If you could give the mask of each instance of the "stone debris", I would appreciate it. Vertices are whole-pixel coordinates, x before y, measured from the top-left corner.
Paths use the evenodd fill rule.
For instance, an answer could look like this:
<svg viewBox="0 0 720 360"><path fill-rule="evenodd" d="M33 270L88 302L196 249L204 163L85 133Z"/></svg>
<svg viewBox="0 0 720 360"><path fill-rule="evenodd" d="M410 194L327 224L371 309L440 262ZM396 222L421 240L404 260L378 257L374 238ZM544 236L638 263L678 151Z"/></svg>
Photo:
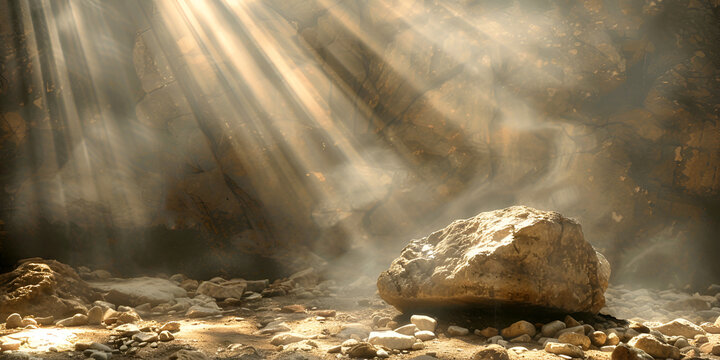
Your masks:
<svg viewBox="0 0 720 360"><path fill-rule="evenodd" d="M460 336L464 336L469 334L469 329L463 327L452 325L450 326L449 326L446 332L449 336L453 337Z"/></svg>
<svg viewBox="0 0 720 360"><path fill-rule="evenodd" d="M549 342L545 345L544 349L546 352L558 355L563 355L568 356L574 358L583 358L584 354L583 350L577 346L571 344L561 343L557 343Z"/></svg>
<svg viewBox="0 0 720 360"><path fill-rule="evenodd" d="M707 333L701 327L685 319L679 318L670 322L657 326L651 328L658 331L664 335L669 336L683 336L688 338L692 338L696 335Z"/></svg>
<svg viewBox="0 0 720 360"><path fill-rule="evenodd" d="M565 322L559 320L555 320L555 321L550 322L542 326L541 331L542 336L547 337L554 337L558 332L558 331L562 330L566 328L566 326Z"/></svg>
<svg viewBox="0 0 720 360"><path fill-rule="evenodd" d="M22 319L21 315L17 313L13 313L13 314L8 315L6 319L5 326L6 329L11 329L19 327L23 326L22 325Z"/></svg>
<svg viewBox="0 0 720 360"><path fill-rule="evenodd" d="M437 325L437 320L431 317L424 315L412 315L410 319L411 323L418 327L416 328L421 331L427 331L434 332Z"/></svg>
<svg viewBox="0 0 720 360"><path fill-rule="evenodd" d="M572 332L561 334L558 338L559 343L571 344L579 347L584 350L588 350L591 344L591 340L587 336L580 334Z"/></svg>
<svg viewBox="0 0 720 360"><path fill-rule="evenodd" d="M397 350L404 350L411 349L416 340L414 336L403 335L393 331L372 331L368 337L368 342L374 345Z"/></svg>
<svg viewBox="0 0 720 360"><path fill-rule="evenodd" d="M641 334L632 338L627 344L631 346L643 350L648 354L656 358L665 358L680 359L680 350L668 344L665 344L652 335L648 334Z"/></svg>
<svg viewBox="0 0 720 360"><path fill-rule="evenodd" d="M508 351L503 347L499 345L491 344L493 345L488 345L477 351L473 355L471 359L474 360L510 360L510 356L508 355Z"/></svg>
<svg viewBox="0 0 720 360"><path fill-rule="evenodd" d="M531 323L524 320L522 320L512 324L501 331L501 335L506 339L514 338L525 334L531 337L535 336L536 332L535 326Z"/></svg>

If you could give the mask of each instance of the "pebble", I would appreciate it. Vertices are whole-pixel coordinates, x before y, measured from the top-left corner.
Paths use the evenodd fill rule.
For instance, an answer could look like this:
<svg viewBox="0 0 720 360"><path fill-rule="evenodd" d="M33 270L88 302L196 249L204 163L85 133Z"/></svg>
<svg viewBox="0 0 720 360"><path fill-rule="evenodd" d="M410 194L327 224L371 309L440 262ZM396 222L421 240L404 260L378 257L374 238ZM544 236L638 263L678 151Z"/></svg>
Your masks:
<svg viewBox="0 0 720 360"><path fill-rule="evenodd" d="M35 319L38 324L46 326L53 325L55 318L54 320L54 316L48 316L46 317L35 317Z"/></svg>
<svg viewBox="0 0 720 360"><path fill-rule="evenodd" d="M521 335L516 337L510 340L511 343L528 343L533 341L531 337L527 334L523 334Z"/></svg>
<svg viewBox="0 0 720 360"><path fill-rule="evenodd" d="M10 329L17 328L22 326L22 318L19 313L14 313L9 315L6 319L6 329Z"/></svg>
<svg viewBox="0 0 720 360"><path fill-rule="evenodd" d="M336 310L328 309L330 310L317 310L313 312L315 315L327 318L330 317L335 317L336 315Z"/></svg>
<svg viewBox="0 0 720 360"><path fill-rule="evenodd" d="M298 304L294 304L290 305L287 305L282 307L280 311L282 313L302 313L306 311L306 310L305 306Z"/></svg>
<svg viewBox="0 0 720 360"><path fill-rule="evenodd" d="M683 337L679 337L672 345L680 349L684 348L690 345L687 339Z"/></svg>
<svg viewBox="0 0 720 360"><path fill-rule="evenodd" d="M611 354L611 360L654 360L654 358L642 350L629 346L626 344L621 344L616 346L613 350Z"/></svg>
<svg viewBox="0 0 720 360"><path fill-rule="evenodd" d="M616 333L612 332L610 332L607 337L605 344L608 345L617 345L620 343L620 339Z"/></svg>
<svg viewBox="0 0 720 360"><path fill-rule="evenodd" d="M679 318L672 321L652 328L653 330L657 330L664 335L669 336L683 336L687 338L691 338L697 335L706 333L701 327L683 318Z"/></svg>
<svg viewBox="0 0 720 360"><path fill-rule="evenodd" d="M588 350L592 341L587 336L576 333L569 332L571 333L567 333L561 334L558 338L559 343L571 344L580 347L584 350Z"/></svg>
<svg viewBox="0 0 720 360"><path fill-rule="evenodd" d="M512 324L506 328L502 329L501 334L505 339L515 338L521 335L526 334L532 337L536 334L536 330L535 326L531 323L525 320L521 320Z"/></svg>
<svg viewBox="0 0 720 360"><path fill-rule="evenodd" d="M648 334L641 334L629 340L628 345L635 347L644 351L651 356L658 358L667 358L680 359L680 350L673 346L669 345L663 343L652 335Z"/></svg>
<svg viewBox="0 0 720 360"><path fill-rule="evenodd" d="M87 315L81 314L76 314L71 317L64 319L58 321L56 325L59 326L69 327L72 326L79 326L87 324Z"/></svg>
<svg viewBox="0 0 720 360"><path fill-rule="evenodd" d="M491 338L495 336L498 336L499 332L500 331L496 328L492 327L488 327L481 330L475 329L474 333L479 336L483 336L487 338Z"/></svg>
<svg viewBox="0 0 720 360"><path fill-rule="evenodd" d="M600 351L605 352L613 352L616 347L615 345L605 345L600 347Z"/></svg>
<svg viewBox="0 0 720 360"><path fill-rule="evenodd" d="M170 332L166 330L162 331L158 334L158 340L161 341L165 342L170 341L174 339L174 335Z"/></svg>
<svg viewBox="0 0 720 360"><path fill-rule="evenodd" d="M566 315L564 319L564 321L566 325L567 328L575 327L581 325L580 323L571 316L570 315Z"/></svg>
<svg viewBox="0 0 720 360"><path fill-rule="evenodd" d="M706 343L709 341L708 337L705 335L696 335L694 338L695 344L697 345L701 344Z"/></svg>
<svg viewBox="0 0 720 360"><path fill-rule="evenodd" d="M427 341L435 339L436 337L435 333L431 331L426 330L422 330L414 333L414 336L422 341Z"/></svg>
<svg viewBox="0 0 720 360"><path fill-rule="evenodd" d="M291 328L284 322L280 320L276 320L278 321L273 321L269 323L264 327L258 331L261 334L272 334L282 332L287 332L291 330Z"/></svg>
<svg viewBox="0 0 720 360"><path fill-rule="evenodd" d="M378 351L377 349L376 356L379 358L388 358L390 356L387 351L386 351L383 349L379 349Z"/></svg>
<svg viewBox="0 0 720 360"><path fill-rule="evenodd" d="M368 342L374 345L382 346L391 349L402 350L411 349L415 341L415 337L401 334L397 333L393 331L374 331L369 334L368 338Z"/></svg>
<svg viewBox="0 0 720 360"><path fill-rule="evenodd" d="M566 328L566 324L562 321L556 320L542 326L541 331L542 336L551 338L555 336L556 336L557 332L561 330Z"/></svg>
<svg viewBox="0 0 720 360"><path fill-rule="evenodd" d="M474 360L511 360L507 350L502 346L492 344L494 345L489 345L479 350L474 353L471 359Z"/></svg>
<svg viewBox="0 0 720 360"><path fill-rule="evenodd" d="M560 355L564 355L569 356L575 358L584 358L584 353L582 349L572 344L548 342L545 346L544 350L549 353Z"/></svg>
<svg viewBox="0 0 720 360"><path fill-rule="evenodd" d="M503 339L502 336L498 335L496 335L489 338L488 337L488 342L492 343L493 344L497 344L498 342L499 341Z"/></svg>
<svg viewBox="0 0 720 360"><path fill-rule="evenodd" d="M181 326L179 322L175 321L171 321L162 325L159 330L162 331L166 331L175 332L179 331Z"/></svg>
<svg viewBox="0 0 720 360"><path fill-rule="evenodd" d="M158 337L159 336L155 333L145 332L139 332L133 335L132 336L132 340L138 342L142 343L143 342L152 342L157 341Z"/></svg>
<svg viewBox="0 0 720 360"><path fill-rule="evenodd" d="M434 332L436 328L437 324L437 320L431 317L423 315L412 315L410 319L411 323L417 326L418 330L425 331L429 331Z"/></svg>
<svg viewBox="0 0 720 360"><path fill-rule="evenodd" d="M701 328L708 333L713 334L720 334L720 325L712 323L707 323L707 322L700 325Z"/></svg>
<svg viewBox="0 0 720 360"><path fill-rule="evenodd" d="M448 327L447 332L448 336L454 337L455 336L464 336L469 334L469 330L466 328L458 326L452 325Z"/></svg>
<svg viewBox="0 0 720 360"><path fill-rule="evenodd" d="M271 339L270 343L277 346L280 345L285 345L301 341L307 339L307 336L299 334L293 333L283 333L276 335Z"/></svg>
<svg viewBox="0 0 720 360"><path fill-rule="evenodd" d="M110 347L104 344L96 342L92 342L89 346L90 347L87 348L105 352L112 352L113 349Z"/></svg>
<svg viewBox="0 0 720 360"><path fill-rule="evenodd" d="M700 351L704 353L720 356L720 343L709 343L709 342L700 346Z"/></svg>
<svg viewBox="0 0 720 360"><path fill-rule="evenodd" d="M340 353L342 349L342 346L338 345L334 346L333 346L327 349L327 353Z"/></svg>
<svg viewBox="0 0 720 360"><path fill-rule="evenodd" d="M604 332L600 331L595 331L591 333L589 337L593 345L599 347L603 346L606 342L608 337Z"/></svg>
<svg viewBox="0 0 720 360"><path fill-rule="evenodd" d="M100 325L103 319L104 315L105 312L103 308L99 306L93 306L89 311L88 309L87 319L87 323L91 325Z"/></svg>
<svg viewBox="0 0 720 360"><path fill-rule="evenodd" d="M421 342L416 342L412 345L411 349L414 350L421 350L425 348L425 345Z"/></svg>
<svg viewBox="0 0 720 360"><path fill-rule="evenodd" d="M584 335L585 333L585 328L581 325L577 325L579 326L569 327L565 328L558 331L555 336L558 337L563 334L566 333L576 333Z"/></svg>
<svg viewBox="0 0 720 360"><path fill-rule="evenodd" d="M9 338L11 339L6 339L2 341L2 344L0 344L0 349L3 351L13 350L17 350L20 348L21 342L18 340L13 339Z"/></svg>
<svg viewBox="0 0 720 360"><path fill-rule="evenodd" d="M402 326L394 330L395 332L406 335L413 335L419 330L418 327L414 324L408 324L403 326Z"/></svg>
<svg viewBox="0 0 720 360"><path fill-rule="evenodd" d="M22 327L33 326L37 327L38 325L37 321L33 318L25 317L27 318L23 318L21 324Z"/></svg>

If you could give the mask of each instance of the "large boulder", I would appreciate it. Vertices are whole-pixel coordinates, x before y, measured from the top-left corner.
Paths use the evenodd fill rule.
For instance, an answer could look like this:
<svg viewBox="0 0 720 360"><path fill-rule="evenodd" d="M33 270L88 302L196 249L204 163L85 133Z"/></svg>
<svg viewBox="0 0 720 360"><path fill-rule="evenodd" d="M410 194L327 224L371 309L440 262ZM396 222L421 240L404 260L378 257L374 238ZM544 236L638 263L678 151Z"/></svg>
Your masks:
<svg viewBox="0 0 720 360"><path fill-rule="evenodd" d="M54 260L46 260L38 258L33 258L21 261L19 266L15 270L0 275L0 319L5 319L9 314L16 313L23 315L66 317L78 313L87 311L85 305L99 298L99 294L84 281L79 276L70 266Z"/></svg>
<svg viewBox="0 0 720 360"><path fill-rule="evenodd" d="M116 278L99 281L90 281L89 285L98 290L105 292L104 299L114 304L136 306L146 303L154 305L171 302L176 298L180 298L187 297L187 291L166 279L150 277L140 277L136 278L122 279Z"/></svg>
<svg viewBox="0 0 720 360"><path fill-rule="evenodd" d="M555 212L538 210L524 206L516 206L483 213L468 219L455 221L443 229L435 232L424 238L411 241L389 268L380 275L377 284L380 296L388 303L403 311L416 308L434 308L452 305L491 306L534 306L556 311L597 313L604 305L604 293L610 273L609 263L584 239L580 224Z"/></svg>

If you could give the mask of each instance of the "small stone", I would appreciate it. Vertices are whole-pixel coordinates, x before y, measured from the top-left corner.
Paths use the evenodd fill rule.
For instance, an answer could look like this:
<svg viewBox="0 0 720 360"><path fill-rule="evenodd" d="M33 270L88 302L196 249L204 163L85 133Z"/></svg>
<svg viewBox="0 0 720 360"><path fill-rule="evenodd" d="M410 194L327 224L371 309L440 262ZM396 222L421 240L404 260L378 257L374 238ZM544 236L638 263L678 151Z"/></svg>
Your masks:
<svg viewBox="0 0 720 360"><path fill-rule="evenodd" d="M475 330L474 332L476 335L483 336L487 338L491 338L498 335L499 334L499 330L493 327L488 327L481 330Z"/></svg>
<svg viewBox="0 0 720 360"><path fill-rule="evenodd" d="M201 305L193 305L187 310L186 315L187 317L194 318L204 317L217 315L222 314L218 308L205 306Z"/></svg>
<svg viewBox="0 0 720 360"><path fill-rule="evenodd" d="M531 323L525 320L521 320L510 325L510 326L501 330L501 335L506 339L514 338L521 335L526 334L532 337L536 334L536 330L535 326Z"/></svg>
<svg viewBox="0 0 720 360"><path fill-rule="evenodd" d="M362 342L355 345L348 349L346 353L349 357L354 358L371 358L375 357L377 353L377 349L371 344L366 342Z"/></svg>
<svg viewBox="0 0 720 360"><path fill-rule="evenodd" d="M437 320L431 317L423 315L412 315L410 319L411 323L417 326L418 330L425 331L429 331L434 332L436 328L437 324Z"/></svg>
<svg viewBox="0 0 720 360"><path fill-rule="evenodd" d="M23 319L22 318L21 326L23 327L32 326L37 327L38 325L37 321L33 318L29 318L27 317Z"/></svg>
<svg viewBox="0 0 720 360"><path fill-rule="evenodd" d="M394 330L396 332L405 335L414 335L418 330L417 326L414 324L408 324L403 326L402 326Z"/></svg>
<svg viewBox="0 0 720 360"><path fill-rule="evenodd" d="M294 304L292 305L287 305L282 307L280 311L280 312L285 313L302 313L306 311L306 308L302 305L298 304Z"/></svg>
<svg viewBox="0 0 720 360"><path fill-rule="evenodd" d="M637 348L632 347L625 344L620 344L615 347L611 354L611 360L654 360L654 358L642 350Z"/></svg>
<svg viewBox="0 0 720 360"><path fill-rule="evenodd" d="M402 350L411 349L413 344L415 343L415 337L401 334L397 333L393 331L374 331L369 334L368 342L374 345L381 346L390 349Z"/></svg>
<svg viewBox="0 0 720 360"><path fill-rule="evenodd" d="M87 324L87 315L81 314L76 314L69 318L63 319L57 322L56 326L62 326L66 327L75 326L81 326Z"/></svg>
<svg viewBox="0 0 720 360"><path fill-rule="evenodd" d="M590 339L593 345L599 347L603 346L607 340L608 336L604 332L600 331L595 331L590 334Z"/></svg>
<svg viewBox="0 0 720 360"><path fill-rule="evenodd" d="M528 343L533 341L531 337L527 334L523 334L510 340L511 343Z"/></svg>
<svg viewBox="0 0 720 360"><path fill-rule="evenodd" d="M493 336L487 339L489 343L496 344L499 343L497 342L503 339L502 336L498 335L494 336Z"/></svg>
<svg viewBox="0 0 720 360"><path fill-rule="evenodd" d="M6 329L8 329L17 328L22 326L22 317L17 313L13 313L8 316L6 320Z"/></svg>
<svg viewBox="0 0 720 360"><path fill-rule="evenodd" d="M335 345L337 346L333 346L329 348L328 347L327 353L340 353L342 349L343 348L339 345Z"/></svg>
<svg viewBox="0 0 720 360"><path fill-rule="evenodd" d="M349 339L345 341L340 345L343 347L351 347L356 345L360 342L358 340L354 339Z"/></svg>
<svg viewBox="0 0 720 360"><path fill-rule="evenodd" d="M35 317L36 322L41 325L46 326L53 325L55 318L54 320L54 316L48 316L46 317Z"/></svg>
<svg viewBox="0 0 720 360"><path fill-rule="evenodd" d="M92 342L89 347L89 349L98 350L98 351L107 352L112 352L112 348L104 344L96 342Z"/></svg>
<svg viewBox="0 0 720 360"><path fill-rule="evenodd" d="M174 336L170 331L164 330L158 334L158 340L164 342L170 341L174 339Z"/></svg>
<svg viewBox="0 0 720 360"><path fill-rule="evenodd" d="M392 319L388 317L379 317L376 319L374 319L374 323L377 327L381 328L386 327L388 323L392 321Z"/></svg>
<svg viewBox="0 0 720 360"><path fill-rule="evenodd" d="M566 324L562 321L556 320L542 326L541 331L542 336L551 338L555 336L556 336L557 332L561 330L566 328Z"/></svg>
<svg viewBox="0 0 720 360"><path fill-rule="evenodd" d="M388 358L390 356L387 351L386 351L383 349L379 349L378 351L377 349L376 356L379 358Z"/></svg>
<svg viewBox="0 0 720 360"><path fill-rule="evenodd" d="M559 335L558 339L560 343L570 344L581 347L584 350L588 350L592 341L587 337L587 336L575 333L569 332L571 333L566 333Z"/></svg>
<svg viewBox="0 0 720 360"><path fill-rule="evenodd" d="M548 342L545 346L544 350L549 353L560 355L564 355L569 356L575 358L584 358L584 353L582 349L574 345L565 343L558 343Z"/></svg>
<svg viewBox="0 0 720 360"><path fill-rule="evenodd" d="M146 332L139 332L133 335L132 336L132 340L136 341L137 342L152 342L157 341L158 337L158 335L154 333Z"/></svg>
<svg viewBox="0 0 720 360"><path fill-rule="evenodd" d="M697 335L706 333L702 328L687 320L682 318L679 318L672 321L652 328L653 330L657 330L664 335L669 336L683 336L687 338L691 338Z"/></svg>
<svg viewBox="0 0 720 360"><path fill-rule="evenodd" d="M269 323L264 327L258 331L261 334L272 334L282 332L287 332L291 330L291 329L285 322L278 320L277 321L273 321Z"/></svg>
<svg viewBox="0 0 720 360"><path fill-rule="evenodd" d="M712 323L707 323L707 322L700 325L701 328L708 333L713 334L720 334L720 325L719 325Z"/></svg>
<svg viewBox="0 0 720 360"><path fill-rule="evenodd" d="M680 349L682 349L690 345L687 339L683 337L679 337L675 342L673 345L674 346Z"/></svg>
<svg viewBox="0 0 720 360"><path fill-rule="evenodd" d="M435 333L431 331L426 330L422 330L414 333L414 336L418 339L422 341L427 341L435 339L436 337Z"/></svg>
<svg viewBox="0 0 720 360"><path fill-rule="evenodd" d="M706 343L709 341L708 337L705 335L696 335L694 338L695 345L698 345Z"/></svg>
<svg viewBox="0 0 720 360"><path fill-rule="evenodd" d="M103 308L99 306L93 306L89 311L88 309L88 314L87 323L91 325L100 325L103 319L104 315L105 312Z"/></svg>
<svg viewBox="0 0 720 360"><path fill-rule="evenodd" d="M712 343L708 342L700 346L700 352L705 353L720 356L720 343Z"/></svg>
<svg viewBox="0 0 720 360"><path fill-rule="evenodd" d="M663 343L652 335L648 334L641 334L631 339L628 343L628 345L635 347L644 351L655 358L669 358L678 359L680 358L680 354L679 350L673 346L669 345Z"/></svg>
<svg viewBox="0 0 720 360"><path fill-rule="evenodd" d="M7 339L2 341L2 344L0 344L0 348L2 351L15 350L19 350L21 343L19 340L11 339Z"/></svg>
<svg viewBox="0 0 720 360"><path fill-rule="evenodd" d="M615 345L605 345L600 347L600 351L605 352L613 352L616 347Z"/></svg>
<svg viewBox="0 0 720 360"><path fill-rule="evenodd" d="M466 328L458 326L452 325L448 327L447 332L448 336L454 337L457 336L464 336L469 334L469 330Z"/></svg>
<svg viewBox="0 0 720 360"><path fill-rule="evenodd" d="M509 354L505 348L499 345L493 344L484 347L473 354L472 360L510 360Z"/></svg>
<svg viewBox="0 0 720 360"><path fill-rule="evenodd" d="M564 319L564 321L566 325L567 328L575 327L581 325L580 323L571 316L570 315L566 315Z"/></svg>
<svg viewBox="0 0 720 360"><path fill-rule="evenodd" d="M119 348L119 350L124 352L125 351L128 349L128 346L123 344L123 346L122 344Z"/></svg>
<svg viewBox="0 0 720 360"><path fill-rule="evenodd" d="M161 326L160 331L165 331L176 332L180 330L180 323L176 321L171 321L166 323Z"/></svg>
<svg viewBox="0 0 720 360"><path fill-rule="evenodd" d="M413 344L411 349L414 350L421 350L425 348L425 345L421 342L417 342Z"/></svg>
<svg viewBox="0 0 720 360"><path fill-rule="evenodd" d="M272 345L285 345L301 341L307 339L307 336L299 334L293 333L283 333L274 336L270 341Z"/></svg>
<svg viewBox="0 0 720 360"><path fill-rule="evenodd" d="M612 332L608 334L607 339L605 343L607 345L618 345L620 342L620 340L617 334L613 332Z"/></svg>
<svg viewBox="0 0 720 360"><path fill-rule="evenodd" d="M565 333L575 333L584 335L585 334L585 330L584 326L580 325L573 327L568 327L564 329L559 330L556 334L557 337Z"/></svg>
<svg viewBox="0 0 720 360"><path fill-rule="evenodd" d="M150 345L151 348L156 348L158 347L158 343L156 342L152 342Z"/></svg>
<svg viewBox="0 0 720 360"><path fill-rule="evenodd" d="M336 315L336 310L329 309L327 310L317 310L313 312L315 315L327 318L330 317L335 317Z"/></svg>

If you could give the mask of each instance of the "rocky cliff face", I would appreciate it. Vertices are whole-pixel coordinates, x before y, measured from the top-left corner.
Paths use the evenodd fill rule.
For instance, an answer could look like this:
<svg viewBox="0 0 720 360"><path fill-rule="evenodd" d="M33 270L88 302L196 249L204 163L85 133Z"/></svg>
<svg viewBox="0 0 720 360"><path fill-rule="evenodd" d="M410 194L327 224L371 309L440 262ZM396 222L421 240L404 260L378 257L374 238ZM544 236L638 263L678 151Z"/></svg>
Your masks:
<svg viewBox="0 0 720 360"><path fill-rule="evenodd" d="M558 210L581 221L587 239L607 255L617 279L668 279L669 273L682 283L720 272L711 255L719 250L712 240L720 210L720 159L718 5L715 1L506 1L372 1L271 1L239 9L211 9L206 13L231 14L208 21L197 15L194 28L185 26L166 2L116 5L118 55L104 72L83 67L79 50L69 39L63 44L72 82L79 109L72 123L56 79L47 80L58 60L40 10L2 2L3 72L0 138L4 239L8 259L42 249L50 236L60 250L68 246L100 258L135 258L142 263L163 262L152 255L173 247L183 260L202 254L202 266L230 268L242 253L270 255L300 246L333 258L357 243L378 247L391 238L398 248L410 238L482 211L518 204ZM93 165L83 171L81 154L89 148ZM118 20L131 13L144 20L131 24ZM664 274L658 274L657 263L677 263ZM90 130L102 125L106 132L102 137ZM227 33L217 31L209 23L225 26ZM90 105L108 103L111 112ZM28 230L33 242L20 244ZM29 27L18 19L38 19Z"/></svg>

